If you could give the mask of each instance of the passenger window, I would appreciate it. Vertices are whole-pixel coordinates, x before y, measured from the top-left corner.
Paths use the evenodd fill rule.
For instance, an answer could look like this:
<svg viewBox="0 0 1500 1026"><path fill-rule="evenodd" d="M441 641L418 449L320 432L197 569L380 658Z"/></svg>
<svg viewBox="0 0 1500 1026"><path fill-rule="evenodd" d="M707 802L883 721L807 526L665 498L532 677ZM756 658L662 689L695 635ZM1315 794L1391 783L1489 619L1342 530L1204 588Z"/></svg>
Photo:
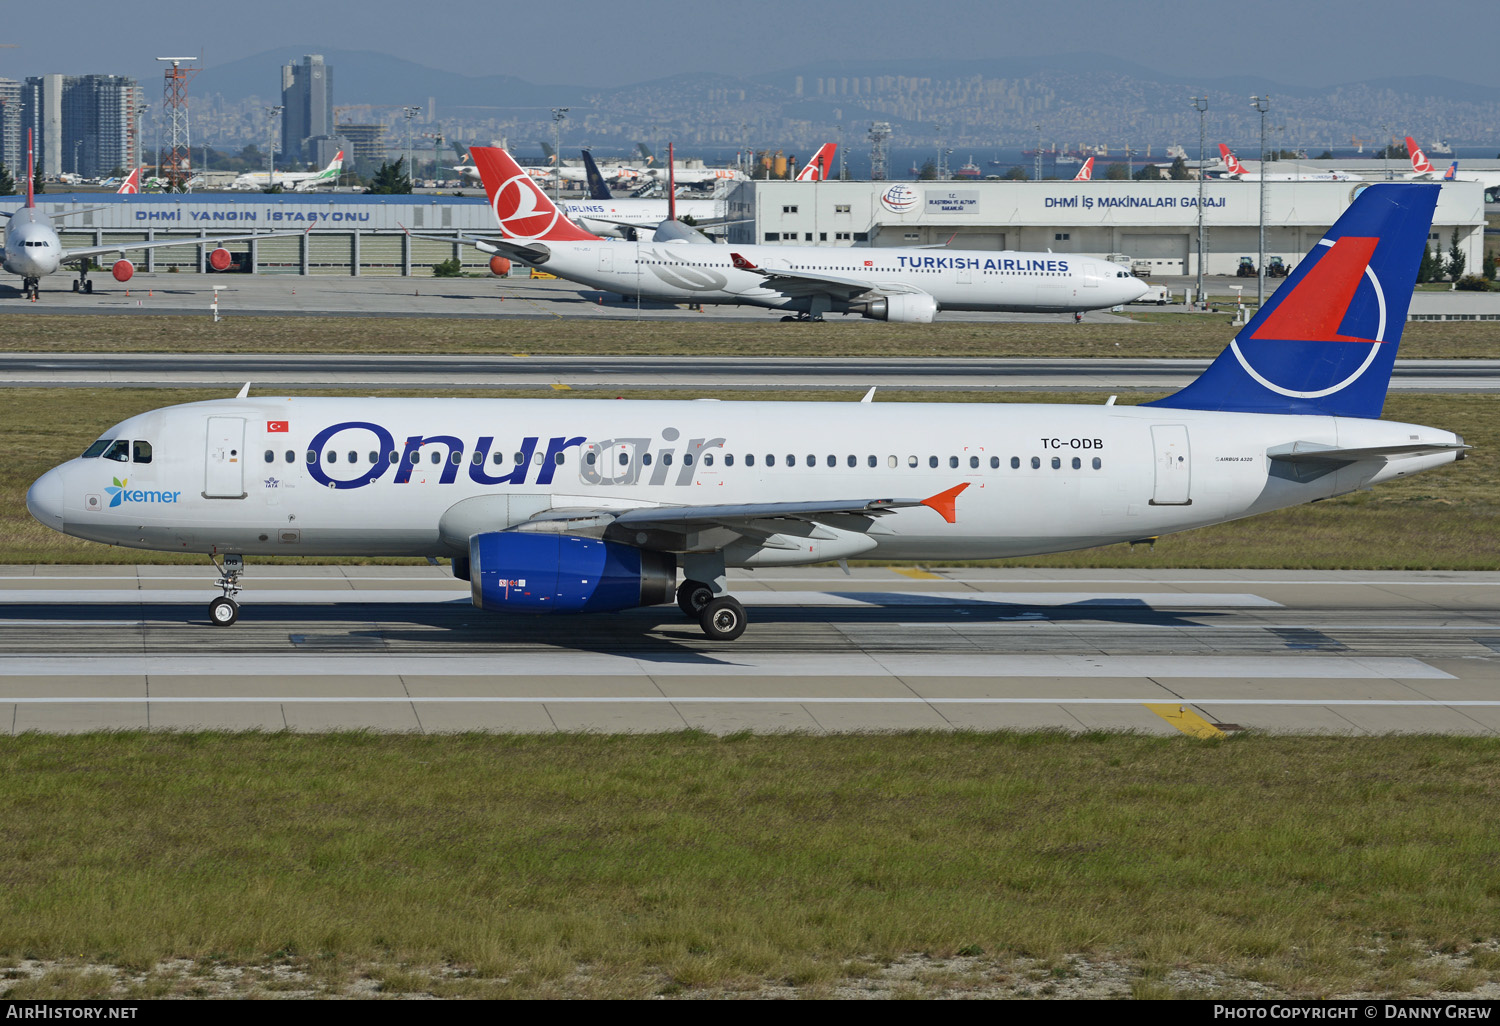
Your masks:
<svg viewBox="0 0 1500 1026"><path fill-rule="evenodd" d="M950 456L949 465L951 469L956 469L959 465L959 458L956 456Z"/></svg>
<svg viewBox="0 0 1500 1026"><path fill-rule="evenodd" d="M393 450L387 453L387 461L391 464L397 464L399 461L399 454Z"/></svg>
<svg viewBox="0 0 1500 1026"><path fill-rule="evenodd" d="M735 460L733 454L726 453L723 458L725 467L733 467Z"/></svg>
<svg viewBox="0 0 1500 1026"><path fill-rule="evenodd" d="M1061 461L1060 457L1053 457L1050 462L1051 462L1051 468L1055 470L1061 468Z"/></svg>
<svg viewBox="0 0 1500 1026"><path fill-rule="evenodd" d="M648 452L642 456L642 461L643 465L648 466L652 465L653 459L652 455Z"/></svg>
<svg viewBox="0 0 1500 1026"><path fill-rule="evenodd" d="M625 452L621 452L619 456L619 464L623 466L628 464L629 460L629 455Z"/></svg>
<svg viewBox="0 0 1500 1026"><path fill-rule="evenodd" d="M1039 457L1031 457L1030 464L1032 469L1040 469L1041 465L1041 461Z"/></svg>
<svg viewBox="0 0 1500 1026"><path fill-rule="evenodd" d="M122 439L114 442L104 454L103 458L123 463L129 461L129 441Z"/></svg>
<svg viewBox="0 0 1500 1026"><path fill-rule="evenodd" d="M837 466L837 457L831 454L826 457L826 463L828 467L833 468ZM853 457L850 457L851 465L853 461Z"/></svg>
<svg viewBox="0 0 1500 1026"><path fill-rule="evenodd" d="M317 463L317 453L313 450L307 450L305 456L306 463L311 465Z"/></svg>
<svg viewBox="0 0 1500 1026"><path fill-rule="evenodd" d="M330 450L326 453L326 460L330 463L336 463L338 458L336 451Z"/></svg>
<svg viewBox="0 0 1500 1026"><path fill-rule="evenodd" d="M462 459L462 455L461 451L455 450L450 453L450 462L456 466L460 464Z"/></svg>
<svg viewBox="0 0 1500 1026"><path fill-rule="evenodd" d="M273 463L275 459L275 454L273 450L266 450L264 454L265 463Z"/></svg>
<svg viewBox="0 0 1500 1026"><path fill-rule="evenodd" d="M939 462L938 457L934 456L929 456L929 464L930 468L936 468L939 466Z"/></svg>
<svg viewBox="0 0 1500 1026"><path fill-rule="evenodd" d="M379 462L380 457L378 451L369 451L368 456L368 462L373 465Z"/></svg>
<svg viewBox="0 0 1500 1026"><path fill-rule="evenodd" d="M350 451L348 454L348 462L351 464L357 464L358 460L358 455L356 451Z"/></svg>
<svg viewBox="0 0 1500 1026"><path fill-rule="evenodd" d="M816 466L816 457L809 453L806 457L806 465L811 468Z"/></svg>
<svg viewBox="0 0 1500 1026"><path fill-rule="evenodd" d="M789 467L795 467L796 463L796 457L792 454L787 454L786 459L786 465Z"/></svg>
<svg viewBox="0 0 1500 1026"><path fill-rule="evenodd" d="M748 467L755 467L755 454L745 454L745 465Z"/></svg>
<svg viewBox="0 0 1500 1026"><path fill-rule="evenodd" d="M434 466L440 463L442 458L440 453L435 450L430 453L430 461Z"/></svg>
<svg viewBox="0 0 1500 1026"><path fill-rule="evenodd" d="M593 451L588 451L585 456L585 461L588 466L594 466L596 463L596 453Z"/></svg>
<svg viewBox="0 0 1500 1026"><path fill-rule="evenodd" d="M714 457L712 453L705 453L703 459L703 464L706 466L712 466L714 461Z"/></svg>
<svg viewBox="0 0 1500 1026"><path fill-rule="evenodd" d="M520 452L514 453L514 464L519 466L525 463L525 455ZM624 461L623 454L622 456L622 464Z"/></svg>
<svg viewBox="0 0 1500 1026"><path fill-rule="evenodd" d="M919 458L915 455L910 455L907 462L909 468L916 468L919 464Z"/></svg>
<svg viewBox="0 0 1500 1026"><path fill-rule="evenodd" d="M284 454L284 459L287 464L295 463L295 454L293 450L286 450Z"/></svg>
<svg viewBox="0 0 1500 1026"><path fill-rule="evenodd" d="M876 468L878 464L877 456L873 455L869 455L867 458L867 464L869 468Z"/></svg>
<svg viewBox="0 0 1500 1026"><path fill-rule="evenodd" d="M554 453L554 460L556 465L562 465L564 462L564 455L562 452Z"/></svg>
<svg viewBox="0 0 1500 1026"><path fill-rule="evenodd" d="M415 450L410 453L409 462L412 466L418 464L420 459L420 452Z"/></svg>
<svg viewBox="0 0 1500 1026"><path fill-rule="evenodd" d="M858 463L858 459L854 454L849 454L846 461L848 467L853 468L857 467Z"/></svg>
<svg viewBox="0 0 1500 1026"><path fill-rule="evenodd" d="M1019 469L1020 465L1020 458L1013 456L1010 461L1010 465L1012 469Z"/></svg>
<svg viewBox="0 0 1500 1026"><path fill-rule="evenodd" d="M484 453L480 451L475 451L470 458L473 465L480 465L483 463Z"/></svg>
<svg viewBox="0 0 1500 1026"><path fill-rule="evenodd" d="M1071 467L1076 470L1081 468L1081 459L1077 457L1073 457L1071 461Z"/></svg>
<svg viewBox="0 0 1500 1026"><path fill-rule="evenodd" d="M685 465L692 465L693 461L693 455L690 453L685 453L683 461Z"/></svg>
<svg viewBox="0 0 1500 1026"><path fill-rule="evenodd" d="M673 464L673 454L670 452L664 452L662 455L662 461L664 465L669 466Z"/></svg>
<svg viewBox="0 0 1500 1026"><path fill-rule="evenodd" d="M980 459L976 456L971 456L970 461L970 467L976 469L980 466Z"/></svg>
<svg viewBox="0 0 1500 1026"><path fill-rule="evenodd" d="M1095 470L1099 470L1102 466L1102 460L1098 457L1094 457L1092 461L1092 468Z"/></svg>
<svg viewBox="0 0 1500 1026"><path fill-rule="evenodd" d="M101 439L91 444L82 455L81 458L98 458L110 444L110 439Z"/></svg>

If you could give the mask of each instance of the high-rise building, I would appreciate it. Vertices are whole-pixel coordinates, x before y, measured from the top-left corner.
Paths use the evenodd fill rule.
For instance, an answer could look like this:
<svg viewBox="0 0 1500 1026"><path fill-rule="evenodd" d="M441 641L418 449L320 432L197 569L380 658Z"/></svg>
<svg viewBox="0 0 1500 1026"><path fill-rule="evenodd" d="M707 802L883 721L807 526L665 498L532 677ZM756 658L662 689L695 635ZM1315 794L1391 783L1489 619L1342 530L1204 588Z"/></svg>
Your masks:
<svg viewBox="0 0 1500 1026"><path fill-rule="evenodd" d="M323 55L304 55L302 64L287 64L282 67L282 152L287 159L300 161L308 159L307 142L311 138L336 135L333 113L332 67L325 64Z"/></svg>
<svg viewBox="0 0 1500 1026"><path fill-rule="evenodd" d="M24 164L25 132L30 129L37 160L49 176L68 171L86 177L99 177L139 166L141 146L139 121L143 106L143 92L134 78L112 75L49 75L28 78L20 90L20 123L17 127L17 168ZM4 116L0 115L0 146L9 159L10 143ZM0 97L4 96L4 85L0 82Z"/></svg>
<svg viewBox="0 0 1500 1026"><path fill-rule="evenodd" d="M22 126L22 82L0 77L0 162L18 182L25 176L25 158L24 133Z"/></svg>

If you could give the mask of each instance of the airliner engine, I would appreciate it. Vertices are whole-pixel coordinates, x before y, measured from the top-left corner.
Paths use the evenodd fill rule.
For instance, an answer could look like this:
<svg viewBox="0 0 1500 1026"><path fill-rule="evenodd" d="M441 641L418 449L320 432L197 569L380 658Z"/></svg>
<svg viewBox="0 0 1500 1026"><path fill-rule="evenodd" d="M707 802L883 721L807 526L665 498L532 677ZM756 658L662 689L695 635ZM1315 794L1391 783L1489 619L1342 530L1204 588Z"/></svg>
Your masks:
<svg viewBox="0 0 1500 1026"><path fill-rule="evenodd" d="M921 293L917 294L901 294L870 300L861 304L851 304L851 308L867 318L904 323L932 323L938 310L937 302L931 295Z"/></svg>
<svg viewBox="0 0 1500 1026"><path fill-rule="evenodd" d="M502 531L474 535L470 540L469 575L473 605L486 609L509 609L521 612L604 612L674 601L677 568L673 556L617 543L575 536Z"/></svg>

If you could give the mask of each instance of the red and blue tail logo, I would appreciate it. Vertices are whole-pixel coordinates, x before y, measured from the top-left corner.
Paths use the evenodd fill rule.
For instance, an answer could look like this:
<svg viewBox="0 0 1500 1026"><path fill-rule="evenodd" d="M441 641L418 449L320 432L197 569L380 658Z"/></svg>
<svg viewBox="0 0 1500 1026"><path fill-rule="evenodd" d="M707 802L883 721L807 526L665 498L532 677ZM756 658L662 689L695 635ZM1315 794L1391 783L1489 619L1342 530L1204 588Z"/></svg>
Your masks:
<svg viewBox="0 0 1500 1026"><path fill-rule="evenodd" d="M1455 159L1451 164L1443 176L1443 181L1457 181L1458 162Z"/></svg>
<svg viewBox="0 0 1500 1026"><path fill-rule="evenodd" d="M1147 405L1183 409L1379 418L1440 187L1432 184L1382 184L1367 187L1209 368L1181 392Z"/></svg>

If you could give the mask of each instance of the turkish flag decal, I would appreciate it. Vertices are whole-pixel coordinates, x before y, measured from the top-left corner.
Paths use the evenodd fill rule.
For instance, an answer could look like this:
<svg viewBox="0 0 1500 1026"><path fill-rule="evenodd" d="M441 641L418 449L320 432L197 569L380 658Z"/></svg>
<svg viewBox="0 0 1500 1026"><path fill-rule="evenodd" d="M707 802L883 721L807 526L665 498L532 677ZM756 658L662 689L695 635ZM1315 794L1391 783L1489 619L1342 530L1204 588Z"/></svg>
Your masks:
<svg viewBox="0 0 1500 1026"><path fill-rule="evenodd" d="M289 432L289 421L268 421L266 428L268 433L282 433Z"/></svg>

